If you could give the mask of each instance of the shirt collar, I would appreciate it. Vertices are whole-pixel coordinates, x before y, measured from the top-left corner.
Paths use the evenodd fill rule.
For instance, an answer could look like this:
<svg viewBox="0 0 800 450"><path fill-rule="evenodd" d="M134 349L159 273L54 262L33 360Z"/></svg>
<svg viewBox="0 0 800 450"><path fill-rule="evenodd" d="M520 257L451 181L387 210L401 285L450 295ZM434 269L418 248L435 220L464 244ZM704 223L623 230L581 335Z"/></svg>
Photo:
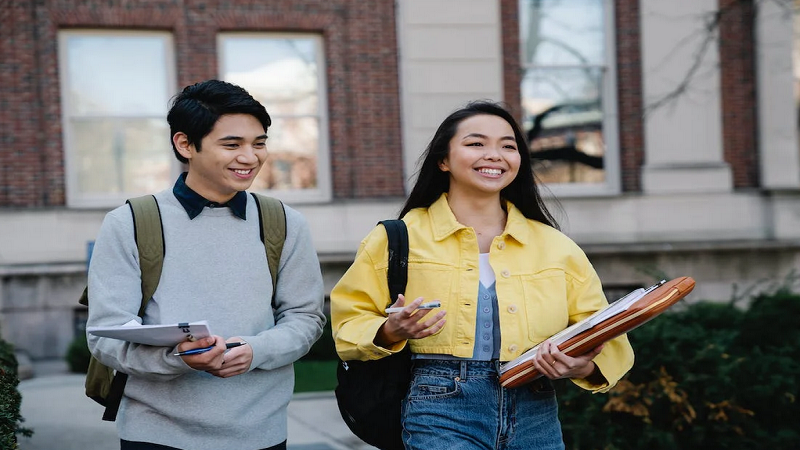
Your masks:
<svg viewBox="0 0 800 450"><path fill-rule="evenodd" d="M434 234L434 238L438 241L446 238L450 235L461 229L467 228L466 226L458 222L449 206L447 199L447 193L445 193L429 207L429 213ZM503 235L508 235L522 244L526 243L530 231L527 225L528 219L509 201L505 201L506 209L508 213L506 226Z"/></svg>
<svg viewBox="0 0 800 450"><path fill-rule="evenodd" d="M221 204L214 202L208 200L190 188L185 182L187 173L182 173L178 178L173 188L173 193L184 208L191 220L199 215L205 207L229 207L232 211L234 215L246 221L246 214L247 196L244 191L237 192L232 199L225 203Z"/></svg>

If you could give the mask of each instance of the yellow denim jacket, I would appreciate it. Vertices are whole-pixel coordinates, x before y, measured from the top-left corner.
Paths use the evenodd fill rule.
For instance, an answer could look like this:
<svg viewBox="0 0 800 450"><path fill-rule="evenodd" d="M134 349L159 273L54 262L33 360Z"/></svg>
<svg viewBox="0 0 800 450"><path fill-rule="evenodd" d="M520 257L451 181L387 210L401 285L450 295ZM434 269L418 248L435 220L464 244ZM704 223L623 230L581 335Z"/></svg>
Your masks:
<svg viewBox="0 0 800 450"><path fill-rule="evenodd" d="M509 361L540 342L607 305L598 276L582 250L569 238L551 227L527 218L512 204L507 202L508 219L504 232L493 240L490 252L490 263L495 273L501 335L500 361ZM445 326L438 333L422 339L408 341L412 352L471 357L474 346L479 280L479 247L474 230L459 223L450 209L445 194L428 208L415 208L404 217L409 233L408 282L405 295L408 302L422 296L426 301L439 300L447 313ZM338 354L344 360L361 360L378 359L401 350L406 344L405 340L388 349L374 345L373 339L386 318L384 311L390 302L387 281L388 244L385 229L379 225L362 241L354 262L331 292L332 328ZM592 385L585 380L572 380L584 389L602 392L611 388L633 365L633 350L624 334L608 343L594 361L608 382L603 386Z"/></svg>

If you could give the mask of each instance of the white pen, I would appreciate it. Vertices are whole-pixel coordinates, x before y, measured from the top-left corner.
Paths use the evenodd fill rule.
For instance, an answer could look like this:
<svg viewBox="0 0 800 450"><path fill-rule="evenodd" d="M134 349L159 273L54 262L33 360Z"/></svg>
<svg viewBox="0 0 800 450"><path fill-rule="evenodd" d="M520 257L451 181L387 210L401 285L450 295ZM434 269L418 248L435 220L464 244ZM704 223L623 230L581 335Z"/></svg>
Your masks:
<svg viewBox="0 0 800 450"><path fill-rule="evenodd" d="M431 301L433 302L423 303L418 306L417 309L432 309L437 308L441 306L441 301ZM390 307L385 310L386 314L400 312L404 310L405 306L400 307Z"/></svg>

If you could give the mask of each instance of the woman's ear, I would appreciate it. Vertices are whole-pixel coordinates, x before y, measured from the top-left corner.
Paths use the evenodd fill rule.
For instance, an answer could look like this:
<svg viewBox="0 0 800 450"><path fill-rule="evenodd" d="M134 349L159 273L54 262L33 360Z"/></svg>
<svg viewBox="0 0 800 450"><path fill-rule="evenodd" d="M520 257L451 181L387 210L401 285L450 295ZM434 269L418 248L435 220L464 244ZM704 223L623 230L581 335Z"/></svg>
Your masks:
<svg viewBox="0 0 800 450"><path fill-rule="evenodd" d="M189 142L188 136L182 132L178 132L172 138L175 148L180 155L187 159L192 159L192 153L191 148L192 146Z"/></svg>
<svg viewBox="0 0 800 450"><path fill-rule="evenodd" d="M447 158L443 158L445 159L440 160L437 165L442 172L449 172L449 168L447 162Z"/></svg>

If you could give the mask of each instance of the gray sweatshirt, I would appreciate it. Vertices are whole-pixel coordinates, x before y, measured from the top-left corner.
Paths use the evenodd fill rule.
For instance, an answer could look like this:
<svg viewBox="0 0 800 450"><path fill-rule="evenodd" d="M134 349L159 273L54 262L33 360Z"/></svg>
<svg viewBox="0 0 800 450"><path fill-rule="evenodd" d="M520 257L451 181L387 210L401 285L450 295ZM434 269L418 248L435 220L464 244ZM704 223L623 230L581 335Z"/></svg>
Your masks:
<svg viewBox="0 0 800 450"><path fill-rule="evenodd" d="M90 350L102 363L130 375L117 420L118 433L122 439L155 443L190 450L259 449L275 445L287 439L287 405L293 392L294 378L292 363L308 352L312 344L320 337L325 320L322 310L324 294L320 268L305 219L293 209L286 207L287 234L279 267L275 315L271 308L272 284L263 243L260 239L258 212L253 198L248 195L246 221L234 216L229 208L206 208L192 221L170 189L156 194L164 228L165 256L160 283L145 312L143 324L166 324L207 320L212 333L226 338L240 335L252 347L253 359L249 372L224 379L191 368L174 354L175 348L154 347L88 335ZM97 236L89 269L89 326L122 325L136 318L141 301L140 272L131 211L126 204L108 213Z"/></svg>

